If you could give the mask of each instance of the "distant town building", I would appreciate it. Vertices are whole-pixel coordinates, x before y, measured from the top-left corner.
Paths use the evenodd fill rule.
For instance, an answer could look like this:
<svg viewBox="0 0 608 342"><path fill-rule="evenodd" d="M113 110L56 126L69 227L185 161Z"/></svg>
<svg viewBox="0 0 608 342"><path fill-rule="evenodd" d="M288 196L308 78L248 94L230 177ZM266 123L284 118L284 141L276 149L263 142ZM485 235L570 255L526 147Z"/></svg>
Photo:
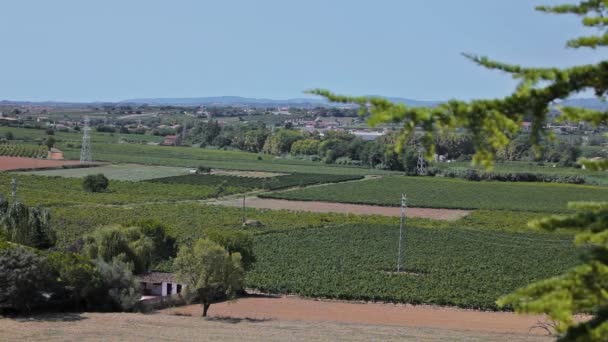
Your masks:
<svg viewBox="0 0 608 342"><path fill-rule="evenodd" d="M377 139L377 138L382 136L386 134L385 132L367 131L350 131L350 133L360 138L365 141L372 141Z"/></svg>
<svg viewBox="0 0 608 342"><path fill-rule="evenodd" d="M167 146L177 146L181 145L182 140L181 135L168 135L164 137L164 140L162 144L160 145Z"/></svg>

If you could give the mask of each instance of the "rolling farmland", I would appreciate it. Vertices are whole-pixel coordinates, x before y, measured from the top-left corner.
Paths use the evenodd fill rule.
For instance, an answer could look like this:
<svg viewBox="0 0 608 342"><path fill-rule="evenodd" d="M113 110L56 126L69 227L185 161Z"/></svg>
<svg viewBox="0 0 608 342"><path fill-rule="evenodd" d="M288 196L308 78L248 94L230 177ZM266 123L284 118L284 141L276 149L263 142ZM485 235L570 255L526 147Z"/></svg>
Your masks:
<svg viewBox="0 0 608 342"><path fill-rule="evenodd" d="M560 212L565 211L568 201L603 201L608 200L608 188L602 187L546 183L473 182L457 179L422 177L391 176L354 183L336 184L321 188L309 188L264 194L263 197L296 200L354 203L391 206L398 206L401 193L408 194L408 206L419 207L467 209L512 210L547 212Z"/></svg>

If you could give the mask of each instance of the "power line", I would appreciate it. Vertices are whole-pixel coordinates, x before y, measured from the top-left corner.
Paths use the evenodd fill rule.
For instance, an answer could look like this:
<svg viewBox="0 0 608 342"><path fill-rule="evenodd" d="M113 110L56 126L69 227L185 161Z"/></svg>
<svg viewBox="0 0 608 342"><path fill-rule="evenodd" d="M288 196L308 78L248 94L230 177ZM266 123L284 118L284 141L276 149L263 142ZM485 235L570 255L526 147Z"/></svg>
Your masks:
<svg viewBox="0 0 608 342"><path fill-rule="evenodd" d="M406 195L402 193L401 200L401 214L400 223L399 242L398 259L397 268L397 272L401 272L402 260L402 256L403 238L404 232L403 232L405 224L406 206L407 206L406 199Z"/></svg>
<svg viewBox="0 0 608 342"><path fill-rule="evenodd" d="M91 129L89 125L89 120L88 116L86 116L84 122L83 133L83 137L80 156L80 163L88 163L92 161L90 141L90 131Z"/></svg>

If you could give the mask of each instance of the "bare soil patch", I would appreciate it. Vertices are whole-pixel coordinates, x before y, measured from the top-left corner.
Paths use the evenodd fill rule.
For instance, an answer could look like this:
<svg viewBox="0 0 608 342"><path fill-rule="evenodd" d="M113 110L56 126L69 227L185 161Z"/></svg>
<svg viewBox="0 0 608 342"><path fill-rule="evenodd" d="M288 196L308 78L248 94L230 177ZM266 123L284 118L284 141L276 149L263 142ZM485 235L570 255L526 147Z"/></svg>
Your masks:
<svg viewBox="0 0 608 342"><path fill-rule="evenodd" d="M2 156L0 159L0 171L19 170L34 169L38 169L59 168L65 165L80 165L80 161L70 160L56 160L42 159L19 157L8 157ZM96 165L96 163L92 163L91 165Z"/></svg>
<svg viewBox="0 0 608 342"><path fill-rule="evenodd" d="M539 315L518 315L506 312L488 312L453 308L396 304L341 302L337 301L304 299L293 296L271 297L258 296L242 298L235 302L225 302L212 305L209 312L210 317L229 317L242 319L259 320L332 322L337 323L383 325L423 328L436 328L441 329L543 336L548 333L542 329L530 329L540 321L545 321L547 317ZM160 312L167 314L175 314L196 316L200 317L202 313L201 305L190 305L182 307L166 309Z"/></svg>
<svg viewBox="0 0 608 342"><path fill-rule="evenodd" d="M248 197L246 200L246 206L250 208L263 209L285 210L311 212L322 212L347 213L361 215L376 215L397 217L401 215L400 207L389 207L339 203L312 201L298 201L274 199L264 199L256 197ZM457 220L469 214L468 210L425 208L407 208L406 213L408 217L412 217L427 218L441 220ZM210 202L210 204L238 207L242 206L242 199L234 198L235 199L226 198L226 199Z"/></svg>

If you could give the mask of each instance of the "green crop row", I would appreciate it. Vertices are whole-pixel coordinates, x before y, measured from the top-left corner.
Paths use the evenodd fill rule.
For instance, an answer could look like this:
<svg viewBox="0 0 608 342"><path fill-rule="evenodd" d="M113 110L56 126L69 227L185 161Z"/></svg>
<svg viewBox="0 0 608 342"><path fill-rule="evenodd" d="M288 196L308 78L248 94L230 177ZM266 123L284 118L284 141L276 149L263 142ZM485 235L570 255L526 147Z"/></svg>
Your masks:
<svg viewBox="0 0 608 342"><path fill-rule="evenodd" d="M558 238L554 235L545 233L514 233L453 228L444 229L409 227L405 231L403 264L406 273L395 273L398 253L398 229L392 225L349 225L330 229L298 230L268 235L258 235L255 239L255 253L257 260L252 271L247 276L247 286L271 293L288 293L314 297L421 304L451 305L465 308L496 309L495 300L501 296L537 280L557 275L577 264L580 252L574 246L571 238Z"/></svg>
<svg viewBox="0 0 608 342"><path fill-rule="evenodd" d="M263 194L264 197L294 200L321 201L368 204L390 206L396 206L400 205L401 194L406 194L409 206L416 207L472 209L505 210L512 210L546 212L560 212L566 210L568 201L608 201L608 188L580 185L541 183L476 182L454 179L443 178L391 176L354 183L347 183L330 185L322 188L310 188Z"/></svg>
<svg viewBox="0 0 608 342"><path fill-rule="evenodd" d="M0 144L0 156L20 157L37 158L47 158L47 147L45 146L30 145L18 144Z"/></svg>
<svg viewBox="0 0 608 342"><path fill-rule="evenodd" d="M54 206L64 206L90 204L110 204L115 205L152 202L172 202L176 201L206 199L217 195L217 188L209 186L192 187L188 185L116 181L111 181L107 192L95 193L86 192L83 188L81 179L71 178L35 176L28 175L0 173L0 193L6 197L11 195L11 179L14 175L17 180L17 196L19 200L31 205ZM221 194L228 194L242 191L238 188L227 186Z"/></svg>
<svg viewBox="0 0 608 342"><path fill-rule="evenodd" d="M217 186L223 183L232 186L249 190L256 189L261 189L274 190L300 186L328 183L334 183L362 179L364 176L348 175L316 174L296 173L292 174L261 178L245 177L225 175L194 174L153 179L148 182L171 184L183 184L196 185Z"/></svg>

